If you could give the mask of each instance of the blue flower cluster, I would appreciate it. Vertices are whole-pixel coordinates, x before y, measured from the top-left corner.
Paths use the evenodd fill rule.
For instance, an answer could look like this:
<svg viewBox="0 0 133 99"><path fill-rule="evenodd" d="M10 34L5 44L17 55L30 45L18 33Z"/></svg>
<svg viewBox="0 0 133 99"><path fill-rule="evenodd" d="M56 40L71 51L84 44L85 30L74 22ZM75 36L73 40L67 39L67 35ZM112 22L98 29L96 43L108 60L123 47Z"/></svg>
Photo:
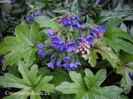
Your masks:
<svg viewBox="0 0 133 99"><path fill-rule="evenodd" d="M39 54L41 58L44 59L45 58L45 54L43 50L41 49L45 48L45 45L44 45L40 43L37 44L38 48L38 56Z"/></svg>
<svg viewBox="0 0 133 99"><path fill-rule="evenodd" d="M61 38L57 35L55 36L50 37L51 41L51 45L54 49L55 47L55 50L61 51L63 53L64 52L69 53L73 51L75 52L76 51L78 46L77 45L76 43L70 41L66 44L64 40L60 39Z"/></svg>
<svg viewBox="0 0 133 99"><path fill-rule="evenodd" d="M88 42L89 47L91 44L95 44L94 39L94 37L90 35L86 36L85 38L83 37L82 37L78 39L77 38L77 42L80 44L83 40L89 41Z"/></svg>
<svg viewBox="0 0 133 99"><path fill-rule="evenodd" d="M73 16L71 20L70 19L69 15L67 14L61 18L58 22L59 24L63 23L63 27L66 27L70 29L72 26L73 29L77 29L82 28L83 29L87 29L87 26L84 24L80 24L78 21L81 19L77 16Z"/></svg>
<svg viewBox="0 0 133 99"><path fill-rule="evenodd" d="M106 25L102 25L102 26L97 27L99 28L92 28L91 30L91 34L92 32L93 36L97 36L98 38L98 39L103 37L104 33L107 29L106 30Z"/></svg>
<svg viewBox="0 0 133 99"><path fill-rule="evenodd" d="M41 17L41 14L37 12L33 14L27 14L26 16L26 20L29 21L34 21L34 19L39 17L40 15Z"/></svg>
<svg viewBox="0 0 133 99"><path fill-rule="evenodd" d="M54 65L54 61L56 58L54 54L51 56L51 61L48 63L46 63L47 67L48 67L52 69L56 68L54 67L59 68L64 67L66 71L67 70L73 70L77 69L80 65L81 67L81 63L79 62L74 62L76 63L72 62L70 64L71 58L68 56L63 59L64 63L62 64L60 63L62 62L58 60Z"/></svg>
<svg viewBox="0 0 133 99"><path fill-rule="evenodd" d="M65 52L66 57L62 59L59 59L59 57L56 57L55 54L52 54L50 58L50 62L46 63L46 66L52 69L56 68L60 68L62 67L66 69L64 70L74 70L78 68L78 67L82 65L81 64L79 61L75 61L71 60L70 55L69 57L69 53L73 52L78 53L78 52L82 52L83 55L81 55L85 58L86 57L85 53L86 51L88 55L90 52L89 50L90 46L95 44L94 39L94 37L98 36L96 37L98 38L102 38L105 31L107 30L105 26L107 25L102 25L104 26L100 26L97 28L92 28L91 30L91 34L85 37L82 37L76 40L79 45L79 47L76 43L69 40L70 41L66 41L62 39L61 39L59 35L54 35L55 33L55 31L50 29L46 29L47 32L49 37L50 37L50 42L52 43L49 45L55 49L55 51L57 51L61 52L62 56ZM63 23L63 27L66 27L70 29L72 27L73 29L77 29L81 28L83 29L87 29L87 27L86 25L82 23L82 24L78 22L81 19L77 16L73 16L71 20L70 19L69 15L67 13L65 16L61 18L58 22L59 24L62 23ZM37 45L39 49L38 54L42 57L40 58L44 58L45 56L45 54L43 50L42 50L45 46L43 44L39 44Z"/></svg>

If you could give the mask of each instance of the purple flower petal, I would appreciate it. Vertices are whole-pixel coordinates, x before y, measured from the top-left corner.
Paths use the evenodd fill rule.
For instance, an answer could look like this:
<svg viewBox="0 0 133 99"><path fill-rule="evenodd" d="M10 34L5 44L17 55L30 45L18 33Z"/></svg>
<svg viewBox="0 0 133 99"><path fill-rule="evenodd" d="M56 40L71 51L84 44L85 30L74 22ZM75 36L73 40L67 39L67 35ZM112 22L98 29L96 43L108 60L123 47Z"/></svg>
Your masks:
<svg viewBox="0 0 133 99"><path fill-rule="evenodd" d="M50 69L54 69L54 63L52 62L48 62L50 63L46 63L47 67L52 68Z"/></svg>
<svg viewBox="0 0 133 99"><path fill-rule="evenodd" d="M54 30L48 29L46 29L48 33L49 37L50 36L54 35Z"/></svg>
<svg viewBox="0 0 133 99"><path fill-rule="evenodd" d="M56 58L54 54L53 54L50 59L54 61Z"/></svg>
<svg viewBox="0 0 133 99"><path fill-rule="evenodd" d="M63 58L63 61L67 63L69 63L71 59L68 55L67 57Z"/></svg>

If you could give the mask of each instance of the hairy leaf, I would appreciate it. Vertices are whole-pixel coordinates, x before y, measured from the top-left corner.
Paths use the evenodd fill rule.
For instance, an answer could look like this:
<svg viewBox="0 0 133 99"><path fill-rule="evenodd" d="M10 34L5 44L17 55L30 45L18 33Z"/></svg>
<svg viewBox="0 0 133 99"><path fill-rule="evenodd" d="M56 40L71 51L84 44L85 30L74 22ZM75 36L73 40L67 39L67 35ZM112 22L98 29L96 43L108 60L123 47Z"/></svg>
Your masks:
<svg viewBox="0 0 133 99"><path fill-rule="evenodd" d="M132 87L133 85L132 81L129 75L129 72L133 73L133 65L129 66L131 65L127 65L123 66L117 68L117 73L121 74L122 76L122 78L120 84L126 94L128 94L130 91L131 89L131 85Z"/></svg>
<svg viewBox="0 0 133 99"><path fill-rule="evenodd" d="M0 76L1 81L0 84L2 86L5 88L20 88L20 91L17 92L12 94L12 95L4 98L9 99L18 99L18 97L21 97L21 99L27 99L26 97L30 96L31 97L35 97L31 99L42 99L37 97L40 97L40 93L41 91L50 92L54 92L54 85L49 83L53 78L53 76L48 76L42 77L44 76L38 76L38 66L36 65L34 65L30 67L26 64L21 61L19 61L18 64L18 70L20 73L22 77L23 78L19 78L9 73L7 73L3 76ZM22 95L23 94L25 95Z"/></svg>
<svg viewBox="0 0 133 99"><path fill-rule="evenodd" d="M41 16L35 20L40 26L40 27L45 28L43 27L47 28L56 29L60 27L61 27L61 25L54 21L50 21L49 18L48 18L44 16Z"/></svg>
<svg viewBox="0 0 133 99"><path fill-rule="evenodd" d="M6 54L5 56L5 60L4 64L3 69L6 69L6 66L9 65L13 65L19 61L19 60L24 59L24 61L27 61L25 62L31 63L35 60L36 44L40 42L41 37L38 31L39 29L38 25L33 25L30 27L27 25L24 26L20 25L16 27L15 36L5 37L3 42L0 45L0 55Z"/></svg>
<svg viewBox="0 0 133 99"><path fill-rule="evenodd" d="M104 61L106 59L112 66L113 67L115 68L118 67L119 59L117 55L111 48L107 46L105 42L99 39L100 40L96 41L94 48L94 50L93 48L89 55L87 55L87 59L88 59L90 64L91 64L92 67L95 67L96 65L96 61L97 63L96 59L98 59L97 53L99 53L102 57Z"/></svg>
<svg viewBox="0 0 133 99"><path fill-rule="evenodd" d="M119 50L123 50L123 51L128 53L133 54L133 37L132 37L126 33L121 30L121 29L114 27L109 27L105 33L104 38L105 41L117 52L121 51Z"/></svg>
<svg viewBox="0 0 133 99"><path fill-rule="evenodd" d="M72 82L64 82L60 85L56 87L56 91L57 90L63 93L64 94L76 94L76 95L74 99L129 99L125 96L122 96L121 93L122 93L122 89L118 87L114 86L100 87L101 83L102 84L106 77L106 70L104 69L99 70L96 74L95 76L89 69L87 69L85 70L86 76L85 75L84 80L80 73L74 72L76 71L72 71L69 73L70 79L71 77Z"/></svg>

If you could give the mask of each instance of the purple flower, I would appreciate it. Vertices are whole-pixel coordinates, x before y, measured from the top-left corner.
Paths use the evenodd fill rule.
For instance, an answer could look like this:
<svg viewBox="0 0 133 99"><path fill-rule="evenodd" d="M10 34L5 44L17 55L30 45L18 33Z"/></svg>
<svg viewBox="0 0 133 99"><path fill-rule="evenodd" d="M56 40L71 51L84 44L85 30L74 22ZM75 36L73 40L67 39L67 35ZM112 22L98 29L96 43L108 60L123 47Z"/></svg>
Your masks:
<svg viewBox="0 0 133 99"><path fill-rule="evenodd" d="M70 30L71 24L70 19L68 14L65 15L65 16L61 18L63 23L63 27L68 27Z"/></svg>
<svg viewBox="0 0 133 99"><path fill-rule="evenodd" d="M81 16L85 16L85 12L83 10L81 13Z"/></svg>
<svg viewBox="0 0 133 99"><path fill-rule="evenodd" d="M93 28L92 27L91 32L93 35L93 36L97 36L98 32L99 34L99 29L95 28Z"/></svg>
<svg viewBox="0 0 133 99"><path fill-rule="evenodd" d="M90 35L86 36L86 38L82 37L76 40L79 44L82 43L83 40L87 41L89 46L91 46L89 45L96 43L94 41L94 37Z"/></svg>
<svg viewBox="0 0 133 99"><path fill-rule="evenodd" d="M62 67L66 68L64 69L67 70L71 70L70 65L71 64L65 63L61 65L63 66Z"/></svg>
<svg viewBox="0 0 133 99"><path fill-rule="evenodd" d="M78 24L78 20L79 20L81 19L77 16L73 16L72 19L72 20L71 24L73 29L79 29L80 27L79 22Z"/></svg>
<svg viewBox="0 0 133 99"><path fill-rule="evenodd" d="M37 44L39 50L45 48L45 45L44 45L40 43Z"/></svg>
<svg viewBox="0 0 133 99"><path fill-rule="evenodd" d="M56 63L56 67L59 68L61 67L61 61L57 61Z"/></svg>
<svg viewBox="0 0 133 99"><path fill-rule="evenodd" d="M34 21L34 15L30 15L28 13L26 16L26 20L29 21Z"/></svg>
<svg viewBox="0 0 133 99"><path fill-rule="evenodd" d="M60 52L64 52L66 47L65 42L63 39L62 41L58 35L57 35L50 38L51 40L51 44L52 42L51 46L57 50L62 51Z"/></svg>
<svg viewBox="0 0 133 99"><path fill-rule="evenodd" d="M80 27L79 23L75 24L72 24L72 28L75 29L75 30L80 28Z"/></svg>
<svg viewBox="0 0 133 99"><path fill-rule="evenodd" d="M74 63L70 63L70 68L73 70L77 69L79 67Z"/></svg>
<svg viewBox="0 0 133 99"><path fill-rule="evenodd" d="M53 60L53 62L56 58L54 54L51 56L51 60Z"/></svg>
<svg viewBox="0 0 133 99"><path fill-rule="evenodd" d="M52 68L50 69L54 69L54 62L48 62L50 63L46 63L47 67Z"/></svg>
<svg viewBox="0 0 133 99"><path fill-rule="evenodd" d="M86 38L82 37L76 40L79 44Z"/></svg>
<svg viewBox="0 0 133 99"><path fill-rule="evenodd" d="M46 29L48 33L49 37L50 36L54 35L54 30L48 29Z"/></svg>
<svg viewBox="0 0 133 99"><path fill-rule="evenodd" d="M72 22L70 23L75 24L77 24L79 22L77 21L81 19L77 16L73 16L72 18Z"/></svg>
<svg viewBox="0 0 133 99"><path fill-rule="evenodd" d="M81 63L79 62L74 63L78 66L81 66Z"/></svg>
<svg viewBox="0 0 133 99"><path fill-rule="evenodd" d="M90 35L89 34L86 38L86 41L88 41L88 45L94 44L94 37Z"/></svg>
<svg viewBox="0 0 133 99"><path fill-rule="evenodd" d="M10 0L10 5L13 5L14 1L15 0Z"/></svg>
<svg viewBox="0 0 133 99"><path fill-rule="evenodd" d="M98 3L102 0L96 0L97 4Z"/></svg>
<svg viewBox="0 0 133 99"><path fill-rule="evenodd" d="M14 21L11 19L10 18L9 23L12 23Z"/></svg>
<svg viewBox="0 0 133 99"><path fill-rule="evenodd" d="M5 59L4 57L1 61L2 65L4 63Z"/></svg>
<svg viewBox="0 0 133 99"><path fill-rule="evenodd" d="M60 41L60 38L57 34L56 36L50 37L52 43L55 43Z"/></svg>
<svg viewBox="0 0 133 99"><path fill-rule="evenodd" d="M78 45L73 42L69 42L69 43L66 48L66 52L69 53L72 51L76 52L74 51L76 51L78 46L76 46Z"/></svg>
<svg viewBox="0 0 133 99"><path fill-rule="evenodd" d="M104 33L106 30L107 32L106 25L103 25L98 27L100 33Z"/></svg>
<svg viewBox="0 0 133 99"><path fill-rule="evenodd" d="M104 33L107 29L106 30L106 25L101 25L103 26L99 26L98 28L92 28L91 30L91 34L92 32L93 36L96 36L100 33L104 34Z"/></svg>
<svg viewBox="0 0 133 99"><path fill-rule="evenodd" d="M45 54L43 50L39 50L38 52L38 56L39 54L41 58L44 59L45 58Z"/></svg>
<svg viewBox="0 0 133 99"><path fill-rule="evenodd" d="M34 17L36 17L36 18L40 16L41 16L41 14L37 12L34 13Z"/></svg>
<svg viewBox="0 0 133 99"><path fill-rule="evenodd" d="M79 28L85 29L89 28L84 24L79 26L81 27Z"/></svg>
<svg viewBox="0 0 133 99"><path fill-rule="evenodd" d="M71 59L68 55L67 57L63 58L63 61L67 63L69 63Z"/></svg>

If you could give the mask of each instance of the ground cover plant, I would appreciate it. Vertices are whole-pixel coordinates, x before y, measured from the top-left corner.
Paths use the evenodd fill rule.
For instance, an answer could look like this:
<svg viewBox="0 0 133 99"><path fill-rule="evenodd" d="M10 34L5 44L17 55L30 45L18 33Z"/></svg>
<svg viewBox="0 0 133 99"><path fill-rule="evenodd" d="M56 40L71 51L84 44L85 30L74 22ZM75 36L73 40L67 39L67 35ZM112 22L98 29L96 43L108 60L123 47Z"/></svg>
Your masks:
<svg viewBox="0 0 133 99"><path fill-rule="evenodd" d="M0 5L1 9L0 28L1 26L0 33L1 40L0 47L1 62L0 77L0 97L4 99L132 99L133 95L132 89L133 83L133 46L132 27L132 19L131 19L133 12L132 8L130 7L133 3L132 1L116 0L48 0L2 0ZM125 2L129 9L122 9ZM9 8L5 8L8 4Z"/></svg>

